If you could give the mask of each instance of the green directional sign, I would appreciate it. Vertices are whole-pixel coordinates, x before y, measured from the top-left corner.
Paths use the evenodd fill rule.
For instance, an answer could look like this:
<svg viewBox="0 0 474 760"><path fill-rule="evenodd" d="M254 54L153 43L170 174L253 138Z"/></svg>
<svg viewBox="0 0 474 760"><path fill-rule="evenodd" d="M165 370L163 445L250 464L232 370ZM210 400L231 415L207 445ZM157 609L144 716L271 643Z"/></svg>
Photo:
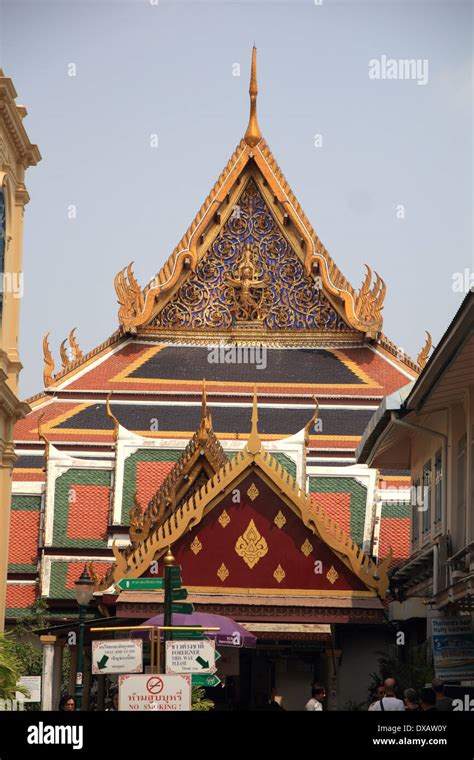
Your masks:
<svg viewBox="0 0 474 760"><path fill-rule="evenodd" d="M156 590L164 588L164 579L159 577L155 578L146 577L148 578L127 579L123 577L117 584L121 590Z"/></svg>
<svg viewBox="0 0 474 760"><path fill-rule="evenodd" d="M171 592L171 597L172 601L184 600L188 597L188 593L187 589L183 588L173 589L172 587Z"/></svg>
<svg viewBox="0 0 474 760"><path fill-rule="evenodd" d="M173 640L200 640L207 639L207 636L202 632L198 630L187 630L184 628L180 630L173 630L172 635Z"/></svg>
<svg viewBox="0 0 474 760"><path fill-rule="evenodd" d="M214 687L221 683L221 679L219 679L216 675L212 675L198 674L199 675L192 674L192 686L201 686Z"/></svg>
<svg viewBox="0 0 474 760"><path fill-rule="evenodd" d="M172 602L172 612L178 614L184 614L189 615L194 612L194 607L191 603L179 602Z"/></svg>
<svg viewBox="0 0 474 760"><path fill-rule="evenodd" d="M170 577L173 578L180 578L181 580L181 566L177 565L172 565L167 567L167 571Z"/></svg>

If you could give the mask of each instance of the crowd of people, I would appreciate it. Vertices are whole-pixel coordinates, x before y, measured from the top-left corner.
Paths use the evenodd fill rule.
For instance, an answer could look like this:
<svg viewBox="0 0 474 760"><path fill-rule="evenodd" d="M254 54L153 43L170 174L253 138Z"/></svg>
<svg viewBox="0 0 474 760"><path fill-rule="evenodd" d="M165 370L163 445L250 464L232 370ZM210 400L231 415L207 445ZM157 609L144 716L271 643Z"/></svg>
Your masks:
<svg viewBox="0 0 474 760"><path fill-rule="evenodd" d="M369 711L379 711L438 712L452 711L452 699L445 695L444 685L440 680L436 679L432 681L431 686L426 686L418 691L412 688L407 688L403 693L403 699L397 698L396 682L394 678L386 678L383 684L379 685L374 693L372 702L369 706Z"/></svg>
<svg viewBox="0 0 474 760"><path fill-rule="evenodd" d="M394 678L386 678L382 684L378 685L372 696L368 709L370 711L391 712L395 711L418 712L438 712L453 711L452 699L445 694L444 685L440 680L434 679L430 686L426 686L418 691L412 688L407 688L403 693L403 698L397 697L397 686ZM304 708L305 711L323 711L323 703L327 695L325 687L319 684L313 684L311 691L311 697L307 702ZM76 698L71 695L65 695L60 698L59 711L75 711L77 707ZM273 693L260 709L279 710L285 710L281 703L281 699ZM118 711L118 690L114 689L111 693L106 711Z"/></svg>

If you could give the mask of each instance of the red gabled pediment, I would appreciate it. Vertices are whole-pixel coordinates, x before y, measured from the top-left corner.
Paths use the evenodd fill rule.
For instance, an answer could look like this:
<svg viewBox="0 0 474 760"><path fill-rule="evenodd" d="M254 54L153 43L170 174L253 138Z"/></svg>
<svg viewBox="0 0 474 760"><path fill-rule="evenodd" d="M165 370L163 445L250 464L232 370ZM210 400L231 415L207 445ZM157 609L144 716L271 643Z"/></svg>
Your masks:
<svg viewBox="0 0 474 760"><path fill-rule="evenodd" d="M183 535L172 547L177 564L181 565L184 585L194 591L231 591L235 593L257 593L261 591L276 595L299 592L321 595L373 595L362 582L322 540L313 534L261 476L257 470L246 475L242 481L205 515L197 526Z"/></svg>

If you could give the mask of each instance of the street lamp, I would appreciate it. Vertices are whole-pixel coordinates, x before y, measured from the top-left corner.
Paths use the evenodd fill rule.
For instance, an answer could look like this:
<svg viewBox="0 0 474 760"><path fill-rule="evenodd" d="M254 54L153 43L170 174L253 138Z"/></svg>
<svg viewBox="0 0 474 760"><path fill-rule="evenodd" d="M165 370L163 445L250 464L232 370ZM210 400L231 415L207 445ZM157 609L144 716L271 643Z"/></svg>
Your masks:
<svg viewBox="0 0 474 760"><path fill-rule="evenodd" d="M76 677L75 696L78 710L82 709L83 680L84 644L84 639L86 616L87 608L92 598L94 589L94 583L88 572L86 563L81 575L74 585L76 598L79 606L79 638Z"/></svg>

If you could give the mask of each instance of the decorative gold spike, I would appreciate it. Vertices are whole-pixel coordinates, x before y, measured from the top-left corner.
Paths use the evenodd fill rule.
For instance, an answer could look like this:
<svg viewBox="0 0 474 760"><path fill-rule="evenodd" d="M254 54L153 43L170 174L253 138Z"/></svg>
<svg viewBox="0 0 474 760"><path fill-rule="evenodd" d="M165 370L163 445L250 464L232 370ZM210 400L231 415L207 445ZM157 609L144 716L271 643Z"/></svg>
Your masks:
<svg viewBox="0 0 474 760"><path fill-rule="evenodd" d="M284 570L280 564L279 564L275 570L273 574L273 576L278 583L282 582L286 576L286 574Z"/></svg>
<svg viewBox="0 0 474 760"><path fill-rule="evenodd" d="M284 515L280 510L277 514L274 519L274 522L279 529L281 530L286 523L286 519Z"/></svg>
<svg viewBox="0 0 474 760"><path fill-rule="evenodd" d="M119 305L119 318L122 325L132 320L142 312L144 307L144 295L133 273L132 267L133 261L127 267L120 271L116 276L114 282L116 292Z"/></svg>
<svg viewBox="0 0 474 760"><path fill-rule="evenodd" d="M223 528L225 528L230 522L230 518L226 510L224 509L220 515L218 519L218 521Z"/></svg>
<svg viewBox="0 0 474 760"><path fill-rule="evenodd" d="M199 539L196 535L194 539L192 542L190 547L194 554L196 555L203 549L202 544Z"/></svg>
<svg viewBox="0 0 474 760"><path fill-rule="evenodd" d="M45 364L43 377L45 387L49 387L53 382L52 374L54 371L55 364L50 351L48 341L49 333L44 336L43 340L43 344L44 364Z"/></svg>
<svg viewBox="0 0 474 760"><path fill-rule="evenodd" d="M43 430L42 420L46 412L42 412L38 419L38 437L44 441L45 445L45 459L47 460L49 456L49 448L50 444Z"/></svg>
<svg viewBox="0 0 474 760"><path fill-rule="evenodd" d="M73 356L73 361L76 361L82 358L83 354L76 340L74 333L77 328L76 327L71 330L69 337L69 341Z"/></svg>
<svg viewBox="0 0 474 760"><path fill-rule="evenodd" d="M309 432L313 423L317 421L319 410L319 403L315 395L313 397L315 404L315 411L311 418L305 426L304 431L304 438L305 446L309 448L310 436Z"/></svg>
<svg viewBox="0 0 474 760"><path fill-rule="evenodd" d="M250 498L252 502L258 497L260 492L255 484L256 483L252 483L247 492L248 497Z"/></svg>
<svg viewBox="0 0 474 760"><path fill-rule="evenodd" d="M248 125L244 137L245 142L250 146L253 147L261 140L262 136L257 118L257 97L258 93L257 80L257 64L256 59L257 51L254 45L252 52L251 73L249 90L250 100L250 113Z"/></svg>
<svg viewBox="0 0 474 760"><path fill-rule="evenodd" d="M223 562L217 571L217 575L222 582L224 582L229 575L229 571L224 563Z"/></svg>
<svg viewBox="0 0 474 760"><path fill-rule="evenodd" d="M248 452L252 455L256 455L261 450L262 446L259 436L258 429L258 418L257 399L256 386L254 386L253 402L252 419L252 424L250 436L248 440L246 448Z"/></svg>
<svg viewBox="0 0 474 760"><path fill-rule="evenodd" d="M417 358L417 363L421 370L424 368L426 364L428 359L428 355L431 349L432 345L432 338L431 334L427 331L425 331L427 336L426 342L422 349Z"/></svg>
<svg viewBox="0 0 474 760"><path fill-rule="evenodd" d="M114 424L114 435L115 441L118 437L119 427L120 423L113 413L110 406L110 400L112 396L112 392L110 392L106 400L106 413L109 418L113 420Z"/></svg>
<svg viewBox="0 0 474 760"><path fill-rule="evenodd" d="M330 583L333 584L335 583L339 576L339 575L333 565L332 565L326 576Z"/></svg>
<svg viewBox="0 0 474 760"><path fill-rule="evenodd" d="M311 552L313 551L313 547L311 543L310 543L308 539L305 539L305 540L301 547L301 550L304 555L304 556L308 557Z"/></svg>
<svg viewBox="0 0 474 760"><path fill-rule="evenodd" d="M60 355L63 369L67 369L67 368L70 363L70 359L68 355L66 347L67 339L67 338L61 342L60 349Z"/></svg>
<svg viewBox="0 0 474 760"><path fill-rule="evenodd" d="M198 431L199 436L201 440L206 440L209 432L212 428L212 421L210 412L207 411L207 397L206 390L205 379L203 379L202 404L202 414L200 424Z"/></svg>
<svg viewBox="0 0 474 760"><path fill-rule="evenodd" d="M236 553L243 559L250 569L251 569L258 563L259 559L266 555L268 551L268 546L266 540L259 532L253 520L250 520L246 530L237 540L235 547Z"/></svg>

